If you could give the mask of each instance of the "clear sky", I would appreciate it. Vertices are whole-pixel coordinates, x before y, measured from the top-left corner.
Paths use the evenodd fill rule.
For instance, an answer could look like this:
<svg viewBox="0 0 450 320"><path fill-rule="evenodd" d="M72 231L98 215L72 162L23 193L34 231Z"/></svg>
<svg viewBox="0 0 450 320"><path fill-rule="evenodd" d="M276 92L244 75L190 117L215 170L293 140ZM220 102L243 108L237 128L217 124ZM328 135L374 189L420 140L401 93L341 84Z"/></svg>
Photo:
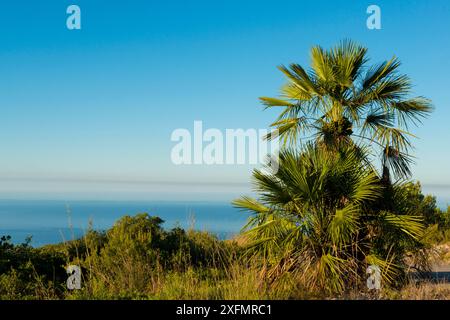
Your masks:
<svg viewBox="0 0 450 320"><path fill-rule="evenodd" d="M0 197L7 198L109 197L169 199L226 198L248 188L251 166L175 166L170 159L172 131L177 128L192 129L194 120L202 120L206 128L266 128L276 114L262 109L257 98L261 96L276 96L284 80L276 66L293 62L308 65L310 47L317 44L329 47L348 37L367 47L374 63L396 56L403 62L401 70L413 79L415 93L433 99L436 110L423 126L413 131L421 138L416 141L414 176L425 184L450 184L450 80L450 0L402 1L324 1L262 1L224 0L210 1L99 1L85 0L24 1L2 1L0 12ZM371 3L380 6L382 14L382 30L366 29L366 9ZM82 30L66 29L66 7L75 3L81 7Z"/></svg>

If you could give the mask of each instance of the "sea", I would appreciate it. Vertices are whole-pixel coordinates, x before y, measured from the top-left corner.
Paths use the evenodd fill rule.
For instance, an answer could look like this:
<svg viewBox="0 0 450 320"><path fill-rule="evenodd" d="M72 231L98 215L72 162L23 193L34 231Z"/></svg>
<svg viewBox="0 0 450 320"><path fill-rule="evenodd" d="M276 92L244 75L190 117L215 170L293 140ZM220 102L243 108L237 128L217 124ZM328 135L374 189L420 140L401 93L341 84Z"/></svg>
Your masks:
<svg viewBox="0 0 450 320"><path fill-rule="evenodd" d="M94 230L105 230L109 228L124 215L134 215L138 213L147 213L153 216L157 216L164 220L163 227L168 230L175 227L192 228L197 230L211 232L221 239L226 239L238 234L247 221L249 214L233 207L230 202L162 201L99 201L25 200L0 200L0 237L4 235L10 235L13 243L20 244L31 236L31 245L35 247L62 242L81 237L91 225ZM438 206L445 210L450 203L450 186L423 186L424 194L432 194L436 196Z"/></svg>
<svg viewBox="0 0 450 320"><path fill-rule="evenodd" d="M249 214L235 208L228 202L169 202L147 201L91 201L7 200L0 200L0 236L11 235L11 241L16 244L24 243L27 238L31 236L31 245L35 247L63 242L81 237L91 227L96 230L105 230L111 227L119 219L125 215L134 215L140 213L147 213L152 216L157 216L164 220L163 228L168 229L179 227L211 232L221 239L231 238L240 231L247 221Z"/></svg>

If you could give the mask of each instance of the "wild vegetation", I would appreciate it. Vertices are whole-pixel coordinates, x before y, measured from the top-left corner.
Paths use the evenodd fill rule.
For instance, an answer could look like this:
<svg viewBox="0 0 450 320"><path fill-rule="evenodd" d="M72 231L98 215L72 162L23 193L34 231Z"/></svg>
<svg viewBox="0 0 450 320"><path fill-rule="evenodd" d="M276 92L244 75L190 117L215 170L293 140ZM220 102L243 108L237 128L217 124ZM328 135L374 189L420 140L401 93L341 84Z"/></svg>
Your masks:
<svg viewBox="0 0 450 320"><path fill-rule="evenodd" d="M312 286L301 273L290 270L279 270L276 277L268 277L268 266L261 257L248 254L251 242L243 234L231 240L219 240L214 236L205 232L178 229L164 230L161 226L161 219L143 213L135 216L126 216L116 222L112 228L104 232L89 230L83 238L55 245L49 245L39 248L33 248L27 243L16 245L11 244L11 239L3 237L0 243L0 299L275 299L362 298L449 298L450 290L449 285L443 284L407 282L402 288L384 285L380 293L369 292L366 287L350 287L343 294L333 294ZM70 263L82 266L82 290L68 290L66 284L67 275L65 269ZM444 239L442 233L433 227L435 238L429 237L430 244L449 242L449 238ZM450 217L450 210L443 212L434 207L439 216ZM447 226L441 230L449 230Z"/></svg>
<svg viewBox="0 0 450 320"><path fill-rule="evenodd" d="M287 76L287 82L281 89L281 98L260 98L268 108L282 107L279 118L272 124L277 130L266 138L282 137L285 147L279 156L279 170L275 172L255 170L253 175L259 199L245 197L235 201L235 205L253 213L254 217L250 222L246 234L252 242L255 254L263 256L270 275L276 278L278 273L287 270L298 273L308 287L332 293L343 293L351 287L358 287L365 281L367 266L374 265L380 268L384 283L396 286L405 284L408 269L429 270L428 250L425 213L412 206L408 199L407 180L410 176L411 156L409 152L412 134L406 130L411 125L417 125L432 109L430 101L423 97L410 97L411 81L407 76L398 72L399 62L395 57L378 65L368 65L367 49L349 41L345 41L327 51L318 46L311 49L311 67L307 70L297 64L279 68ZM377 170L377 154L380 158L381 170Z"/></svg>
<svg viewBox="0 0 450 320"><path fill-rule="evenodd" d="M395 58L373 66L368 66L367 49L347 41L327 51L317 46L311 50L311 68L307 70L297 64L279 67L289 81L282 88L280 98L261 98L266 107L282 107L279 118L271 125L278 130L269 139L280 137L284 142L279 158L279 170L272 173L271 168L255 169L253 175L256 199L245 196L234 201L234 205L253 214L242 233L232 240L220 240L208 233L177 228L170 230L162 229L162 219L144 213L121 218L111 229L102 232L90 230L81 239L34 249L27 243L14 246L6 236L0 240L0 298L5 299L304 299L325 298L450 298L450 289L445 284L417 283L411 275L430 270L436 245L450 240L450 207L446 212L437 208L435 197L423 195L420 184L410 181L412 157L410 153L413 135L408 130L431 111L431 102L424 97L411 97L411 80L398 72L401 63ZM71 263L82 267L82 289L67 290L65 266ZM383 280L381 291L369 291L366 284L368 265L379 266Z"/></svg>

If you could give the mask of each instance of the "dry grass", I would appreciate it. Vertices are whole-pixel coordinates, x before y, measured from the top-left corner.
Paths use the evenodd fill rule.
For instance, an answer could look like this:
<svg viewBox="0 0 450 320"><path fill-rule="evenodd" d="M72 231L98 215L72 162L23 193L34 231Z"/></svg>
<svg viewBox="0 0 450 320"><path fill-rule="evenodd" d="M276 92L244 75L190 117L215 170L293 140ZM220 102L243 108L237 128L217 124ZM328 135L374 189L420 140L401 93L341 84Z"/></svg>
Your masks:
<svg viewBox="0 0 450 320"><path fill-rule="evenodd" d="M426 283L415 284L411 284L405 287L401 290L397 292L390 292L385 298L391 299L408 300L450 300L450 283L436 283L424 282Z"/></svg>

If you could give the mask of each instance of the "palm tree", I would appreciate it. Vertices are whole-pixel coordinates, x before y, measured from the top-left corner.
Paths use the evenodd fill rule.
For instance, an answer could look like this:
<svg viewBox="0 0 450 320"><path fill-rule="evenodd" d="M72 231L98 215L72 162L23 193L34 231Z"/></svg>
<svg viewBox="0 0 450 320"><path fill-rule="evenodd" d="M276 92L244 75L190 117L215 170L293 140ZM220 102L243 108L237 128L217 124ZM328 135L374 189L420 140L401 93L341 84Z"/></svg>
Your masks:
<svg viewBox="0 0 450 320"><path fill-rule="evenodd" d="M286 75L288 82L281 88L281 98L260 97L266 107L284 107L277 120L272 124L286 143L295 144L314 139L323 146L333 149L347 143L366 144L376 149L381 154L382 172L385 181L390 181L390 169L398 179L410 176L410 165L412 161L409 151L411 147L410 138L415 136L407 130L411 124L416 125L432 110L431 102L423 97L410 97L411 83L409 76L397 73L400 63L396 57L377 65L368 66L367 49L349 41L343 41L337 46L327 51L319 46L311 48L311 67L308 71L298 64L278 67Z"/></svg>
<svg viewBox="0 0 450 320"><path fill-rule="evenodd" d="M380 198L386 191L373 167L360 158L365 151L349 145L334 153L323 152L323 147L307 143L302 153L288 147L280 152L279 169L275 174L267 170L254 170L253 178L256 192L260 195L259 199L244 197L234 201L235 206L253 213L244 233L249 241L249 254L261 258L268 271L268 277L275 280L285 271L293 273L309 288L323 290L329 292L341 292L356 286L366 279L365 271L368 265L375 264L381 268L383 277L387 283L398 283L399 277L404 275L407 264L405 253L413 251L418 258L421 249L420 240L423 234L423 227L421 217L401 206L401 201L403 190L401 185L394 185L390 197Z"/></svg>

